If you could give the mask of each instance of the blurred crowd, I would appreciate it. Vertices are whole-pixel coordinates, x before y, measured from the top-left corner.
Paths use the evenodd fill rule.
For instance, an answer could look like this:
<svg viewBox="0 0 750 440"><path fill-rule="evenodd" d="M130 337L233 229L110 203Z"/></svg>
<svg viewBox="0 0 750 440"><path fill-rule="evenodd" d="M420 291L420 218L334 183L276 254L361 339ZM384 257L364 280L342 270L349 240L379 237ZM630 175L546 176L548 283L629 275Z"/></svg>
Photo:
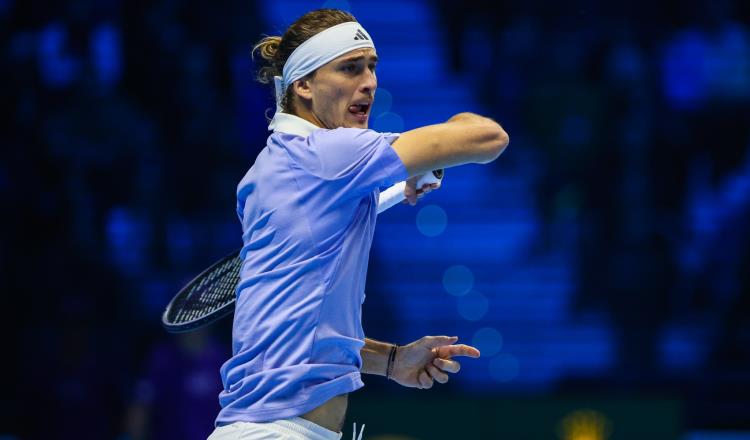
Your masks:
<svg viewBox="0 0 750 440"><path fill-rule="evenodd" d="M219 375L215 367L228 357L227 325L177 338L160 330L159 315L175 288L240 242L232 191L266 140L264 109L272 107L270 90L254 83L250 49L264 28L257 3L242 1L83 1L60 2L0 0L0 97L6 118L0 137L5 152L0 167L0 192L6 211L1 251L9 359L0 429L23 438L205 438L218 408ZM484 105L512 134L514 147L531 151L539 169L538 203L547 227L544 242L551 247L563 223L577 226L580 256L578 306L608 309L619 333L620 366L616 378L627 384L646 384L663 379L655 373L654 335L666 320L704 320L711 329L710 369L734 377L732 382L707 377L706 387L726 387L727 394L750 390L750 84L750 4L723 0L692 5L670 0L656 5L641 1L614 6L596 2L477 2L474 9L453 1L434 1L445 28L445 55L453 71L473 74ZM183 396L167 404L159 400L163 395Z"/></svg>
<svg viewBox="0 0 750 440"><path fill-rule="evenodd" d="M228 356L229 346L207 334L178 338L166 335L159 326L160 312L175 290L211 260L238 246L240 230L235 217L233 189L265 140L265 123L256 110L269 106L270 92L252 83L251 44L261 33L254 2L92 2L0 1L2 100L7 120L0 139L5 151L0 172L0 191L9 215L3 216L3 291L7 293L12 361L0 432L16 432L24 438L111 438L129 431L134 437L169 438L205 438L218 408L217 393L221 386L217 366ZM192 422L179 425L191 435L165 425L188 416ZM183 405L164 405L159 396L171 395Z"/></svg>
<svg viewBox="0 0 750 440"><path fill-rule="evenodd" d="M538 202L547 226L547 243L553 243L562 230L556 225L574 222L577 229L580 255L578 306L606 308L618 330L619 369L615 377L625 385L665 381L658 372L654 341L666 321L704 322L709 329L712 353L707 368L743 378L747 393L750 367L750 127L750 4L723 0L713 2L641 1L606 5L600 2L477 2L474 9L452 1L438 1L452 70L477 76L486 108L513 133L513 144L533 150L539 163ZM719 387L740 397L733 381L720 379L721 374L707 374L705 387Z"/></svg>

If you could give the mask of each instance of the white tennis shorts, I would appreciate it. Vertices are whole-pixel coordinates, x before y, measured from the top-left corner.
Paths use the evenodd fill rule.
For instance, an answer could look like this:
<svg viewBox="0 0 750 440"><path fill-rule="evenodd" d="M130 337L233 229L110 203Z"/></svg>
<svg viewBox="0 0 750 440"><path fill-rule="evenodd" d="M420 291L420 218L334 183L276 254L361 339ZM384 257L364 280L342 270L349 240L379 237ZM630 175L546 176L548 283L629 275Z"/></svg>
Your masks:
<svg viewBox="0 0 750 440"><path fill-rule="evenodd" d="M284 419L265 423L237 422L216 428L207 440L340 440L343 433L336 433L312 422L298 417ZM356 423L354 431L356 436ZM361 439L362 431L359 437Z"/></svg>

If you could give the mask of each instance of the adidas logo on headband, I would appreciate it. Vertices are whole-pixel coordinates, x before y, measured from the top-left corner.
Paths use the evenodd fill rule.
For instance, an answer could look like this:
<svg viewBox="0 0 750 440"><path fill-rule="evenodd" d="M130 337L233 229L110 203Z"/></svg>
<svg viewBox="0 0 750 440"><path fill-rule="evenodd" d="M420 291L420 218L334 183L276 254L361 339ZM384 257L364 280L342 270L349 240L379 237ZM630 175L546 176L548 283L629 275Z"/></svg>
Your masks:
<svg viewBox="0 0 750 440"><path fill-rule="evenodd" d="M369 40L369 38L363 33L361 29L358 29L358 30L354 38L354 40Z"/></svg>

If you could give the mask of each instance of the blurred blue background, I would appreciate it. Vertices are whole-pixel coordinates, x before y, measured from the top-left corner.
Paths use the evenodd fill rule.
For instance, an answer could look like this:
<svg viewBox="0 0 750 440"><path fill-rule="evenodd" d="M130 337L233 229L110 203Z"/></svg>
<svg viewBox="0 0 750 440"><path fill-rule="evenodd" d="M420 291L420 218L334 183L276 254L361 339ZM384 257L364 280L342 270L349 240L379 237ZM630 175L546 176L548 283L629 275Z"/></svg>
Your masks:
<svg viewBox="0 0 750 440"><path fill-rule="evenodd" d="M496 118L511 136L510 148L493 164L448 169L443 187L413 207L399 206L380 216L371 258L363 320L368 337L404 344L427 334L457 335L483 352L481 360L464 360L461 373L429 391L406 390L379 377L364 376L366 388L354 394L350 419L368 424L366 438L659 439L706 440L750 439L750 385L750 2L721 0L712 2L636 1L613 5L592 1L335 1L39 1L0 0L0 96L4 112L0 190L4 209L1 260L6 356L0 424L0 439L55 438L183 439L206 438L218 409L219 367L230 352L231 319L187 336L167 335L159 325L160 313L172 295L203 268L241 244L241 229L235 214L235 187L267 139L265 111L273 106L271 89L255 82L250 48L263 34L280 35L300 14L324 6L352 11L373 36L379 55L379 88L370 124L378 131L401 131L442 121L463 110Z"/></svg>

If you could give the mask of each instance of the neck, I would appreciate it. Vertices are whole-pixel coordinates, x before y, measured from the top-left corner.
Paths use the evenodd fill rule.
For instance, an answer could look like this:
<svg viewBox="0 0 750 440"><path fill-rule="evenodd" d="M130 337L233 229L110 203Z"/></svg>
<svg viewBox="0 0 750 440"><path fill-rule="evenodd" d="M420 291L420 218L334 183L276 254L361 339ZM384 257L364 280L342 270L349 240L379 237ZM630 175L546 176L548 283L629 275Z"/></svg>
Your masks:
<svg viewBox="0 0 750 440"><path fill-rule="evenodd" d="M304 105L298 103L295 106L295 110L292 114L306 120L311 123L319 127L324 128L332 128L326 126L312 111L311 109Z"/></svg>

